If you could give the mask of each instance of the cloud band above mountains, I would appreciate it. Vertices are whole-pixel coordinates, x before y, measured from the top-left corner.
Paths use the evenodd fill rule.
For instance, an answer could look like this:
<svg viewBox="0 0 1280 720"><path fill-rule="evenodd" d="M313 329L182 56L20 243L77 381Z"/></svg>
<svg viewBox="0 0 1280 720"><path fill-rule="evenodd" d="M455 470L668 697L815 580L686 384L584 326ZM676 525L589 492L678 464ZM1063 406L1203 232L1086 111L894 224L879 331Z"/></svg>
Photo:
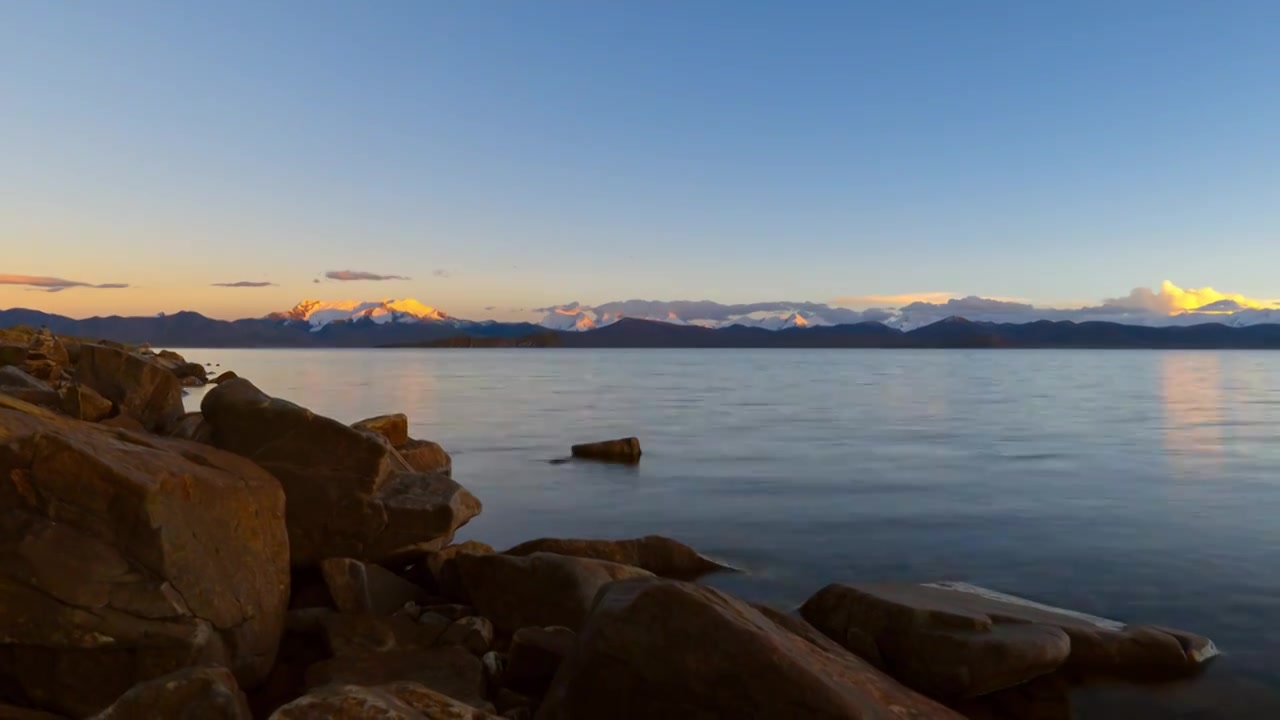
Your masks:
<svg viewBox="0 0 1280 720"><path fill-rule="evenodd" d="M411 278L398 275L385 275L363 271L342 270L338 271L329 271L325 273L325 277L332 280L343 281L377 281L410 280Z"/></svg>
<svg viewBox="0 0 1280 720"><path fill-rule="evenodd" d="M34 276L11 274L0 274L0 285L13 285L26 286L30 289L53 293L73 288L100 289L121 289L128 288L129 284L121 283L107 283L95 284L52 277Z"/></svg>
<svg viewBox="0 0 1280 720"><path fill-rule="evenodd" d="M236 281L232 282L212 283L211 285L215 287L234 288L258 288L275 286L277 284L267 281Z"/></svg>

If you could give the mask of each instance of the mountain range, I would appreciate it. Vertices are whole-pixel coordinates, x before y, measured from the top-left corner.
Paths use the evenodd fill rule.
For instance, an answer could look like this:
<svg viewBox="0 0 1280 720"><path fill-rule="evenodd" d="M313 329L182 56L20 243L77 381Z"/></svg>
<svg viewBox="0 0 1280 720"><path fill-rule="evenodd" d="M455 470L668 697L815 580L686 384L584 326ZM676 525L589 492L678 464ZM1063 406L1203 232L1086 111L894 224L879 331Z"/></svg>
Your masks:
<svg viewBox="0 0 1280 720"><path fill-rule="evenodd" d="M1041 320L1021 323L974 321L955 316L906 330L876 320L836 324L807 311L762 313L732 322L690 322L675 316L659 320L633 317L611 318L608 323L585 322L574 312L560 313L565 319L550 318L542 324L462 320L411 299L362 302L303 301L290 310L258 318L224 321L189 312L143 317L98 317L78 319L26 309L0 310L0 328L16 325L45 326L57 333L171 347L477 347L666 348L1170 348L1280 349L1280 322L1233 325L1218 322L1157 326L1098 321Z"/></svg>

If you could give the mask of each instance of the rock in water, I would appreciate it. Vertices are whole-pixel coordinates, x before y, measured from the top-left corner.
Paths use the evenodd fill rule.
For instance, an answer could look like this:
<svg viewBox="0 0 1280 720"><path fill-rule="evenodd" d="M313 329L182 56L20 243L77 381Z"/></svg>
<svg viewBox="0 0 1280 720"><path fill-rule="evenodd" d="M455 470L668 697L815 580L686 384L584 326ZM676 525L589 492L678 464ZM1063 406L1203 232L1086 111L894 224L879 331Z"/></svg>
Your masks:
<svg viewBox="0 0 1280 720"><path fill-rule="evenodd" d="M622 540L601 540L545 538L528 541L505 551L506 555L523 556L538 552L547 552L562 555L597 559L641 568L659 576L682 580L692 580L704 575L729 568L704 557L688 546L666 537L652 535L636 539Z"/></svg>
<svg viewBox="0 0 1280 720"><path fill-rule="evenodd" d="M614 583L603 589L573 651L564 662L537 716L544 720L688 718L794 718L844 720L963 720L958 714L910 690L847 652L823 649L786 630L746 604L709 587L654 578L641 578Z"/></svg>
<svg viewBox="0 0 1280 720"><path fill-rule="evenodd" d="M409 442L408 429L408 417L401 413L394 413L365 419L352 424L352 428L376 433L386 438L393 447L399 447Z"/></svg>
<svg viewBox="0 0 1280 720"><path fill-rule="evenodd" d="M0 395L0 573L0 686L17 687L38 706L81 717L104 708L136 683L192 665L214 663L230 667L243 687L251 687L270 670L281 634L290 585L283 494L276 479L245 459L204 446L142 435L74 421Z"/></svg>
<svg viewBox="0 0 1280 720"><path fill-rule="evenodd" d="M446 546L457 529L481 511L481 502L447 476L396 470L392 449L385 437L356 429L283 400L269 397L242 377L219 384L206 395L201 405L206 422L212 426L213 445L250 458L277 477L286 491L291 555L295 566L314 566L326 558L343 557L378 563L392 562Z"/></svg>
<svg viewBox="0 0 1280 720"><path fill-rule="evenodd" d="M634 437L575 445L571 446L571 452L574 457L590 459L626 463L638 463L641 456L640 442Z"/></svg>
<svg viewBox="0 0 1280 720"><path fill-rule="evenodd" d="M501 631L510 633L527 626L563 626L577 630L585 620L597 591L610 582L621 579L652 576L645 570L603 561L544 553L535 553L526 557L498 555L460 554L453 560L464 588L473 605Z"/></svg>
<svg viewBox="0 0 1280 720"><path fill-rule="evenodd" d="M94 390L103 397L115 404L119 414L137 419L149 432L164 432L183 414L182 389L179 379L167 369L149 359L107 346L82 343L75 375L77 382Z"/></svg>
<svg viewBox="0 0 1280 720"><path fill-rule="evenodd" d="M239 376L233 371L224 371L210 381L213 384L221 384L224 382L237 378Z"/></svg>
<svg viewBox="0 0 1280 720"><path fill-rule="evenodd" d="M320 688L280 708L268 720L497 720L494 716L415 683L402 682L372 687L352 685L337 685Z"/></svg>
<svg viewBox="0 0 1280 720"><path fill-rule="evenodd" d="M252 720L247 701L230 672L222 667L206 666L185 669L139 684L127 692L103 712L95 716L90 720L150 720L171 718L187 720Z"/></svg>
<svg viewBox="0 0 1280 720"><path fill-rule="evenodd" d="M938 697L972 697L1012 687L1065 666L1086 674L1121 678L1166 679L1193 672L1216 651L1207 639L1179 631L1133 626L1047 606L962 583L894 584L829 585L810 598L800 610L805 619L831 638L855 651L869 642L900 681Z"/></svg>

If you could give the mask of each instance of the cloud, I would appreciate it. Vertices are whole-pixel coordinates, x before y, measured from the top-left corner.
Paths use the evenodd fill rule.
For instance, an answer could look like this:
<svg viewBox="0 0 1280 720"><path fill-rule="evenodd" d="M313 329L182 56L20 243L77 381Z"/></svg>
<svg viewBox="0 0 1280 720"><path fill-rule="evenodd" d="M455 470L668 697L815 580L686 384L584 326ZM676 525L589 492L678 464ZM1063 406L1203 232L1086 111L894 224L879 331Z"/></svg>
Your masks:
<svg viewBox="0 0 1280 720"><path fill-rule="evenodd" d="M860 308L876 308L891 307L896 308L918 302L931 303L942 303L961 296L957 293L945 292L937 292L909 293L893 295L855 295L838 297L830 301L832 305Z"/></svg>
<svg viewBox="0 0 1280 720"><path fill-rule="evenodd" d="M486 306L484 309L485 311L490 312L495 310L498 308L495 306Z"/></svg>
<svg viewBox="0 0 1280 720"><path fill-rule="evenodd" d="M404 276L394 275L383 275L362 271L343 270L341 271L326 271L325 277L332 280L345 281L379 281L402 280L409 280L410 278Z"/></svg>
<svg viewBox="0 0 1280 720"><path fill-rule="evenodd" d="M1210 287L1184 289L1165 279L1157 292L1147 288L1135 288L1126 297L1106 299L1102 305L1133 310L1144 310L1168 314L1197 310L1227 301L1234 302L1238 309L1269 309L1277 306L1277 301L1251 299L1239 294L1222 293Z"/></svg>
<svg viewBox="0 0 1280 720"><path fill-rule="evenodd" d="M434 277L443 278L447 278L451 277L451 272L445 269L435 269L432 274Z"/></svg>
<svg viewBox="0 0 1280 720"><path fill-rule="evenodd" d="M107 289L121 289L128 288L129 284L121 283L109 283L95 284L79 281L66 280L60 278L11 274L0 274L0 285L18 285L47 292L58 292L72 288Z"/></svg>
<svg viewBox="0 0 1280 720"><path fill-rule="evenodd" d="M316 278L317 279L313 279L313 283L315 284L319 284L321 282L320 279Z"/></svg>
<svg viewBox="0 0 1280 720"><path fill-rule="evenodd" d="M233 282L213 283L210 285L215 287L238 288L258 288L271 286L275 286L275 283L264 281L247 281L243 280Z"/></svg>

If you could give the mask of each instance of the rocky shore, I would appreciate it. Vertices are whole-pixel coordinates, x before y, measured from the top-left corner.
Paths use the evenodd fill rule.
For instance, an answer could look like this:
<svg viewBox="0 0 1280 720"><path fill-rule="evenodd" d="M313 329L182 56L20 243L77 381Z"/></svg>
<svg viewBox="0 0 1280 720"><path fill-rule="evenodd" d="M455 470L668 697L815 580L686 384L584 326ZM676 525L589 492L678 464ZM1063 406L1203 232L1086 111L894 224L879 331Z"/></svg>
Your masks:
<svg viewBox="0 0 1280 720"><path fill-rule="evenodd" d="M482 503L453 478L449 454L435 442L410 437L408 418L395 413L348 425L262 392L249 380L224 371L195 413L183 413L183 387L208 383L207 368L170 352L54 336L45 330L0 329L0 719L365 719L848 718L859 719L1066 718L1069 688L1085 682L1166 680L1195 674L1216 651L1208 639L1176 629L1122 624L957 583L828 585L792 611L750 603L696 582L706 574L733 571L673 539L655 536L623 540L542 538L500 552L478 541L454 542L456 531L481 512ZM575 457L640 462L638 440L573 447Z"/></svg>

